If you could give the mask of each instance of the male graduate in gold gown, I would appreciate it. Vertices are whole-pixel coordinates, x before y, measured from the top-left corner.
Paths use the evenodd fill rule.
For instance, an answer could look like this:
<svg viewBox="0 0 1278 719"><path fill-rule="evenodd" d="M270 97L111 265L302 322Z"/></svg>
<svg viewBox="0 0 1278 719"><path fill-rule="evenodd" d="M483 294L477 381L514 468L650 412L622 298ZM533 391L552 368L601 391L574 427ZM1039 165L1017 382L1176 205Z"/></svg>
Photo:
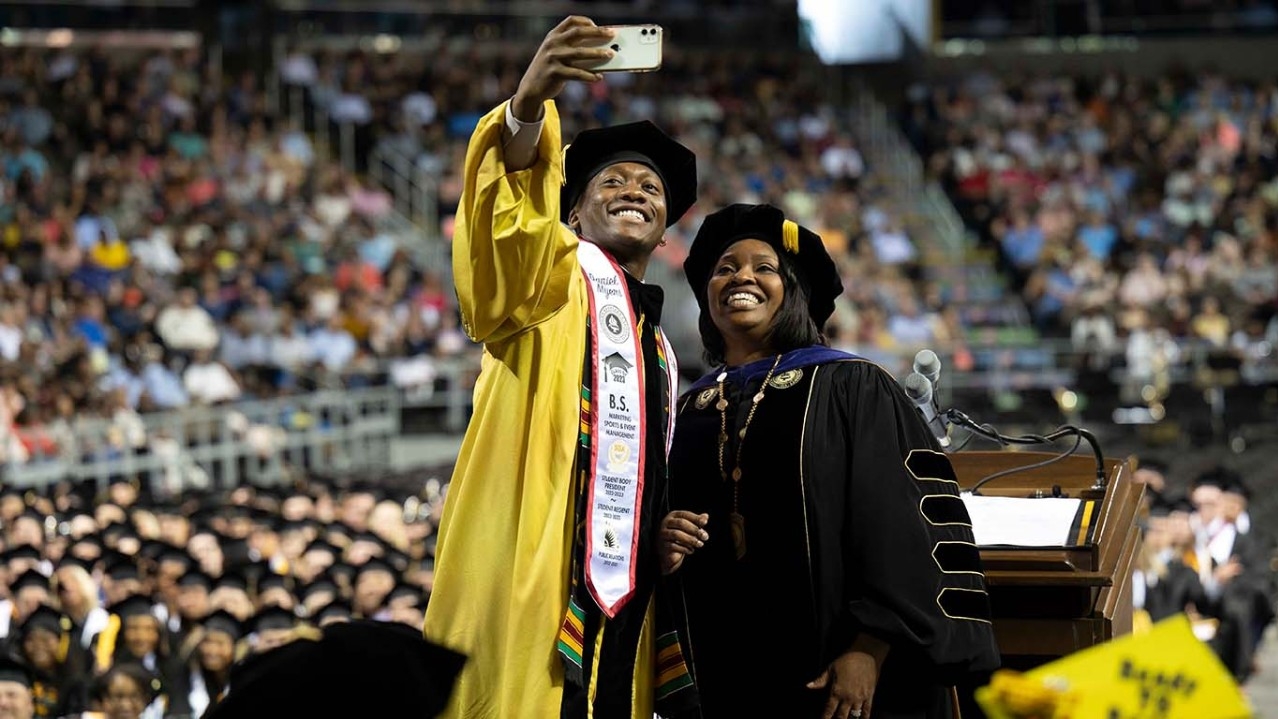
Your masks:
<svg viewBox="0 0 1278 719"><path fill-rule="evenodd" d="M696 175L694 154L647 122L583 131L564 151L554 99L569 80L596 82L601 76L589 70L612 55L605 45L613 33L583 17L569 17L548 34L525 72L514 98L486 114L469 142L453 251L454 274L464 330L486 350L474 397L475 409L452 478L439 535L434 587L424 626L425 637L469 656L447 715L472 719L651 718L655 706L674 707L692 695L677 635L662 633L653 592L660 574L655 548L665 490L671 397L678 394L675 359L659 328L663 292L642 282L652 251L695 200Z"/></svg>

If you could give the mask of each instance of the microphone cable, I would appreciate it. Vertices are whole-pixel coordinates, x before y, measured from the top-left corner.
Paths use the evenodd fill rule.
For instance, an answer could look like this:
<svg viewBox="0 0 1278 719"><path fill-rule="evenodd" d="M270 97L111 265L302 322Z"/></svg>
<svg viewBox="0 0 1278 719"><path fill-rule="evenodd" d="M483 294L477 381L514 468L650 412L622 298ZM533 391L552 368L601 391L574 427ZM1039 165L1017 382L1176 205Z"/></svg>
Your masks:
<svg viewBox="0 0 1278 719"><path fill-rule="evenodd" d="M1004 435L994 429L991 425L978 423L962 411L951 408L943 413L950 422L963 426L972 433L998 442L1001 446L1014 445L1039 445L1052 444L1066 437L1075 437L1076 441L1071 449L1047 460L1033 464L1001 471L984 478L975 484L970 491L976 496L980 488L992 480L1020 472L1041 468L1060 461L1074 454L1083 441L1087 441L1093 452L1096 463L1096 482L1092 489L1104 489L1107 483L1104 468L1104 459L1097 440L1091 432L1073 425L1064 425L1046 435L1028 434L1017 436Z"/></svg>

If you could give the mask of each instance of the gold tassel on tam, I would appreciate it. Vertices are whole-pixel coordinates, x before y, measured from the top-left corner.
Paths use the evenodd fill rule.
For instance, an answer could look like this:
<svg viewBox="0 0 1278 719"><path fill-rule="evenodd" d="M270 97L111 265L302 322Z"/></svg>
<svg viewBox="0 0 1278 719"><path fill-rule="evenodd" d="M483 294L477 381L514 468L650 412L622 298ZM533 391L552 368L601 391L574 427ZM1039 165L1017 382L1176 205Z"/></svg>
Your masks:
<svg viewBox="0 0 1278 719"><path fill-rule="evenodd" d="M782 237L784 249L792 254L799 254L799 226L793 221L788 219L783 221L782 230Z"/></svg>

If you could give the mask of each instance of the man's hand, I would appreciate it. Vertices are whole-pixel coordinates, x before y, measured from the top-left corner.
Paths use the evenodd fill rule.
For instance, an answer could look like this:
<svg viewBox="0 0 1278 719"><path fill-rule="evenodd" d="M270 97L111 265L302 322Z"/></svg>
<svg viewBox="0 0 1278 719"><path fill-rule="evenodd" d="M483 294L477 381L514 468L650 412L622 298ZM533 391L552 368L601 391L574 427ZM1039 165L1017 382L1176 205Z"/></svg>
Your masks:
<svg viewBox="0 0 1278 719"><path fill-rule="evenodd" d="M596 26L590 19L580 16L570 16L548 33L525 72L513 99L511 109L515 118L523 122L534 122L542 118L544 101L555 98L562 90L568 80L592 82L600 80L602 76L587 69L611 58L616 53L605 47L599 47L614 36L614 31Z"/></svg>
<svg viewBox="0 0 1278 719"><path fill-rule="evenodd" d="M671 511L662 521L659 534L658 553L663 576L671 574L679 569L685 557L691 555L710 538L704 528L708 522L708 514L696 514L685 511Z"/></svg>

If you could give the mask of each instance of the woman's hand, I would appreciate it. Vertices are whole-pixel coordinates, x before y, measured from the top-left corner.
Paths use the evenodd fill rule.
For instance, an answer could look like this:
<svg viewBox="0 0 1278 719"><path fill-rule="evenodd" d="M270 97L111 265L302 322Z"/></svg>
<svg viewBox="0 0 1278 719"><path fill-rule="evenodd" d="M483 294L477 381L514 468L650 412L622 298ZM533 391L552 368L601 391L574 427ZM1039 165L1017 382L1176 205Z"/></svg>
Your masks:
<svg viewBox="0 0 1278 719"><path fill-rule="evenodd" d="M827 689L829 698L822 719L869 719L871 713L873 696L882 663L888 652L887 644L867 634L862 634L849 651L835 659L817 679L807 685L808 689Z"/></svg>
<svg viewBox="0 0 1278 719"><path fill-rule="evenodd" d="M662 521L659 533L658 553L660 560L662 575L670 575L679 569L685 557L690 555L703 545L710 538L704 528L708 522L708 514L696 514L686 511L677 510L669 513Z"/></svg>
<svg viewBox="0 0 1278 719"><path fill-rule="evenodd" d="M590 19L579 16L570 16L549 32L523 75L512 103L511 112L519 121L534 122L542 118L542 105L559 94L570 79L593 83L603 76L588 69L612 58L614 52L606 47L599 47L615 36L612 30L598 27Z"/></svg>

